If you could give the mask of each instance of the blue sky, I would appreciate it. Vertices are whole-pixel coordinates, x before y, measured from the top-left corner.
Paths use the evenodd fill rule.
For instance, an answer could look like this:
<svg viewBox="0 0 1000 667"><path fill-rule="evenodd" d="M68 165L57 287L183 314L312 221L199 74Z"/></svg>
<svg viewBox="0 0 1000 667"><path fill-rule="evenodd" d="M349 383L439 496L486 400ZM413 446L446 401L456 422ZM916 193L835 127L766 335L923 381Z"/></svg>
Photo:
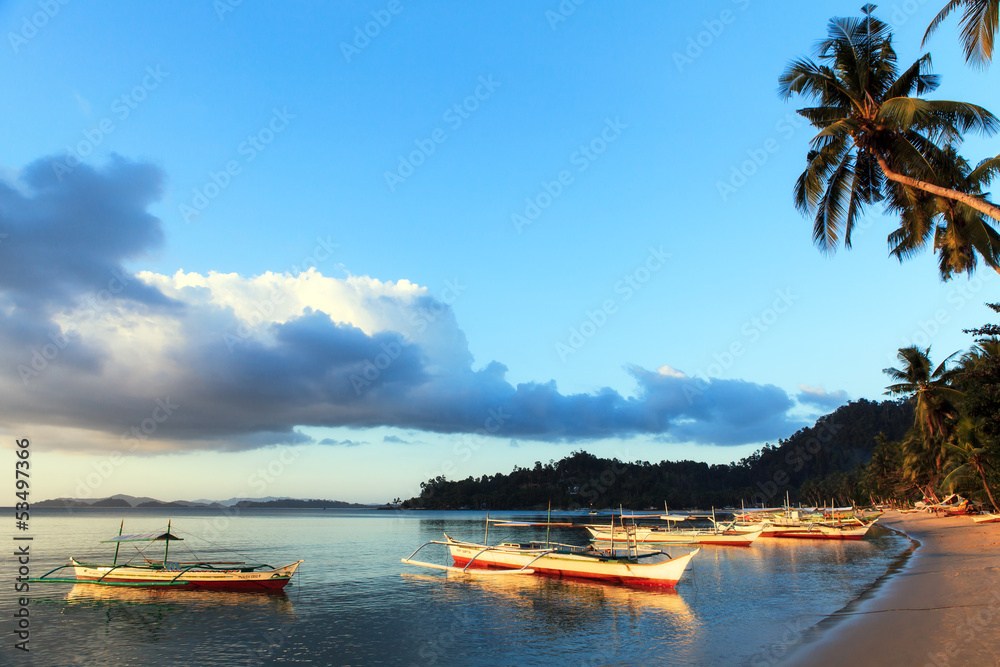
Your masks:
<svg viewBox="0 0 1000 667"><path fill-rule="evenodd" d="M32 439L37 497L126 494L174 498L288 495L370 502L411 495L432 475L462 478L560 458L577 448L630 460L693 459L726 463L785 436L850 398L880 399L898 346L929 343L935 360L970 344L962 329L990 322L998 285L991 270L941 284L930 253L902 265L886 255L892 221L871 212L851 249L826 258L811 243L811 223L792 208L791 193L813 133L776 93L778 75L791 58L809 54L833 15L857 15L860 4L840 2L582 3L233 3L223 0L171 6L10 1L0 7L4 202L0 210L3 367L1 428L9 448L16 437ZM951 19L927 45L944 82L933 98L966 100L1000 111L996 74L966 68ZM883 3L877 14L894 25L900 61L912 63L939 1ZM975 161L997 152L997 138L968 137L963 153Z"/></svg>

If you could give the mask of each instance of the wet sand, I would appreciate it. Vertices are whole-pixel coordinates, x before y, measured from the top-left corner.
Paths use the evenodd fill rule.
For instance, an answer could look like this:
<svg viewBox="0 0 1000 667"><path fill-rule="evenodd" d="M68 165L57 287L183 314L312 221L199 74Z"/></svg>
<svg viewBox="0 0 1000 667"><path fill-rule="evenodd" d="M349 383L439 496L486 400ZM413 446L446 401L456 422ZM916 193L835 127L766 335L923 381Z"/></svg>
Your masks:
<svg viewBox="0 0 1000 667"><path fill-rule="evenodd" d="M879 521L884 525L903 532L920 543L905 566L882 582L874 591L822 623L814 640L808 641L790 653L783 665L848 665L852 667L871 665L928 665L936 667L1000 665L1000 524L975 524L970 517L937 517L924 513L887 512Z"/></svg>

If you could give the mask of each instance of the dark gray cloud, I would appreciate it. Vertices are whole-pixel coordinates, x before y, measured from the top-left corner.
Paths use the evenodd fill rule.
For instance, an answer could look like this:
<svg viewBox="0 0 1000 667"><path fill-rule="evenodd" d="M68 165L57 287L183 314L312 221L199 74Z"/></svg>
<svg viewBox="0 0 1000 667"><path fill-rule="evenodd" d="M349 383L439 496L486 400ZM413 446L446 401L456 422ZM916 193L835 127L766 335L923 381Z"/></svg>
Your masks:
<svg viewBox="0 0 1000 667"><path fill-rule="evenodd" d="M5 365L3 369L18 373L18 364L29 372L45 366L57 349L61 364L89 372L97 371L107 356L100 346L88 345L75 330L57 325L52 319L68 308L82 308L86 315L127 304L156 308L176 308L181 306L124 269L124 262L143 257L164 243L160 222L146 210L161 197L163 177L157 168L116 157L102 170L83 165L59 177L51 168L52 159L42 159L25 168L17 185L0 182L0 346L21 353L13 366Z"/></svg>
<svg viewBox="0 0 1000 667"><path fill-rule="evenodd" d="M136 280L123 269L123 262L144 256L163 245L161 222L146 210L162 195L162 172L152 165L134 163L115 156L101 171L83 164L59 177L52 171L50 158L40 160L23 169L20 190L0 181L0 231L6 234L0 249L0 288L13 306L26 311L72 303L82 294L107 289L118 298L154 305L165 305L170 302L156 289Z"/></svg>
<svg viewBox="0 0 1000 667"><path fill-rule="evenodd" d="M353 447L361 446L363 443L348 439L340 440L330 438L326 438L319 441L320 445Z"/></svg>
<svg viewBox="0 0 1000 667"><path fill-rule="evenodd" d="M364 279L349 284L351 307L303 308L286 317L249 326L236 291L214 300L212 284L197 286L153 279L160 289L122 271L123 263L140 257L163 244L161 225L146 210L160 195L162 174L154 167L116 159L102 170L79 166L59 182L45 160L26 169L21 187L0 184L0 232L7 232L0 249L0 337L0 364L8 371L0 386L7 423L34 423L88 429L139 449L165 445L175 449L246 449L269 445L313 442L298 426L395 427L447 434L479 433L509 439L571 441L650 434L672 440L729 445L759 442L788 435L802 425L787 416L795 402L779 387L736 380L705 380L629 367L636 386L632 397L607 387L588 394L562 394L554 381L510 384L504 364L494 361L476 369L466 338L449 306L421 292ZM300 276L282 283L293 291L308 278ZM327 439L320 444L355 446L355 441ZM43 354L40 363L31 366L32 350ZM350 313L365 326L343 321Z"/></svg>

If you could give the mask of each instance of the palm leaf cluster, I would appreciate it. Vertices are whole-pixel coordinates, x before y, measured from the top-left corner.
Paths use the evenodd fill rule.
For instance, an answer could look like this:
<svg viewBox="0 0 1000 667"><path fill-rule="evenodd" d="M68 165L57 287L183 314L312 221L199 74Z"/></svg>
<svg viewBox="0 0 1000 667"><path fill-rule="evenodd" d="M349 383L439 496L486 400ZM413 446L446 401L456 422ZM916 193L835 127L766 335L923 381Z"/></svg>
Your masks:
<svg viewBox="0 0 1000 667"><path fill-rule="evenodd" d="M979 67L984 67L991 63L995 38L1000 22L1000 0L950 0L936 16L926 31L923 42L924 44L929 37L952 12L960 8L964 8L960 21L961 31L961 39L967 62Z"/></svg>
<svg viewBox="0 0 1000 667"><path fill-rule="evenodd" d="M978 258L1000 272L1000 236L992 226L1000 219L1000 211L987 197L985 188L999 170L998 157L972 167L956 150L966 132L994 133L1000 126L997 118L984 108L967 102L923 99L941 83L931 71L931 57L926 53L904 69L899 65L890 27L873 15L874 5L865 5L862 17L830 19L827 37L817 44L815 60L804 58L793 60L779 78L779 94L785 99L799 94L817 103L798 112L820 131L813 137L805 168L794 187L794 204L802 212L813 217L813 239L823 252L833 252L841 243L849 249L853 232L868 208L877 203L899 218L900 227L889 236L890 253L902 261L931 244L939 254L942 278L974 270Z"/></svg>
<svg viewBox="0 0 1000 667"><path fill-rule="evenodd" d="M899 367L883 369L893 382L887 387L886 394L908 398L914 405L914 425L899 443L883 442L868 466L865 478L869 488L881 493L890 485L889 495L920 489L925 497L935 498L939 491L985 492L986 498L996 511L993 490L999 480L994 462L1000 457L1000 433L982 418L983 413L994 413L1000 399L1000 339L992 336L978 340L976 345L952 365L957 352L936 366L931 363L930 348L906 347L898 351ZM980 399L984 395L988 397L985 403Z"/></svg>

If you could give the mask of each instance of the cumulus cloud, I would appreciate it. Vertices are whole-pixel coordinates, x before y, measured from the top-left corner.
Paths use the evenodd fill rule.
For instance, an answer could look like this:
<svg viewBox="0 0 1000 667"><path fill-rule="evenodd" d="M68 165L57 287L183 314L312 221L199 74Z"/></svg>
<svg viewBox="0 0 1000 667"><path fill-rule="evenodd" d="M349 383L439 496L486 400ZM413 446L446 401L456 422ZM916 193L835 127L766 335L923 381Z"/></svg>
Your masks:
<svg viewBox="0 0 1000 667"><path fill-rule="evenodd" d="M8 371L0 381L8 424L42 424L108 435L109 445L142 452L181 449L248 449L277 443L296 444L314 441L296 429L303 426L394 427L442 433L482 433L502 437L562 441L651 434L678 441L735 445L785 436L802 425L787 417L793 401L781 388L743 381L693 378L666 365L655 371L629 366L636 389L631 397L607 387L587 394L562 394L553 380L511 385L505 365L496 361L477 366L451 308L409 281L388 282L365 276L326 277L314 269L297 275L270 273L250 277L222 273L127 274L122 264L156 249L164 241L159 221L145 210L159 197L163 174L153 167L117 159L101 170L80 166L59 181L44 161L26 169L19 184L0 184L0 211L6 237L0 247L0 362ZM321 444L356 446L357 442L325 440Z"/></svg>
<svg viewBox="0 0 1000 667"><path fill-rule="evenodd" d="M832 410L847 403L850 399L846 392L842 390L827 392L822 386L812 387L802 384L798 384L799 392L796 397L800 403L812 405L825 410Z"/></svg>

